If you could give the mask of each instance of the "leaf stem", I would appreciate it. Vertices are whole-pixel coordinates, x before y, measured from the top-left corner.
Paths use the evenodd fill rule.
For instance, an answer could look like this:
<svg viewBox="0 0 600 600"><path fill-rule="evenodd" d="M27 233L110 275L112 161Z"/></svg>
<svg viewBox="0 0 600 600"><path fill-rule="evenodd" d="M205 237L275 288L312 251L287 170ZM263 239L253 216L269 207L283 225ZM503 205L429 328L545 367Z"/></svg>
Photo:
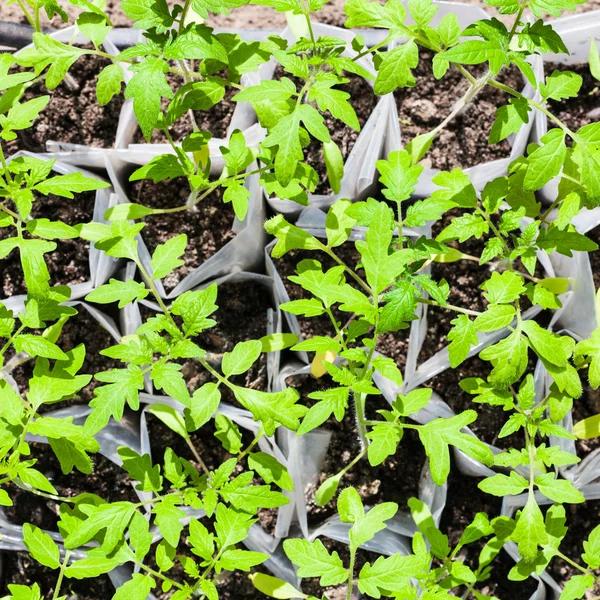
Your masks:
<svg viewBox="0 0 600 600"><path fill-rule="evenodd" d="M477 317L483 313L473 310L459 307L451 304L443 305L436 301L424 298L417 298L418 302L429 305L447 309L467 315Z"/></svg>
<svg viewBox="0 0 600 600"><path fill-rule="evenodd" d="M196 460L200 465L202 469L208 477L210 475L210 471L204 462L191 440L188 435L184 438Z"/></svg>

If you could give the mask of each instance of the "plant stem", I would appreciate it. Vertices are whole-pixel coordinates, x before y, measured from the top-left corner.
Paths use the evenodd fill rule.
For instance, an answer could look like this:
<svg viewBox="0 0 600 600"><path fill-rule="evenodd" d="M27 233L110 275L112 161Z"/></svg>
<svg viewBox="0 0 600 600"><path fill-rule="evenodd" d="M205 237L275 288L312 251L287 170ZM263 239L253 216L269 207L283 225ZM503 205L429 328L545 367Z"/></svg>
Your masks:
<svg viewBox="0 0 600 600"><path fill-rule="evenodd" d="M356 553L356 549L351 544L350 549L350 562L348 572L348 578L347 589L346 600L352 600L353 585L353 579L355 564Z"/></svg>
<svg viewBox="0 0 600 600"><path fill-rule="evenodd" d="M323 251L336 261L338 265L343 266L346 272L347 272L370 296L372 292L370 286L359 276L349 267L345 263L345 262L336 255L333 250L323 245Z"/></svg>
<svg viewBox="0 0 600 600"><path fill-rule="evenodd" d="M184 438L187 444L195 458L200 465L205 474L209 476L210 472L200 455L188 436Z"/></svg>
<svg viewBox="0 0 600 600"><path fill-rule="evenodd" d="M68 565L69 560L71 555L71 551L66 550L65 554L64 559L60 566L60 569L56 585L52 598L52 600L57 600L59 597L61 587L64 576L65 570Z"/></svg>

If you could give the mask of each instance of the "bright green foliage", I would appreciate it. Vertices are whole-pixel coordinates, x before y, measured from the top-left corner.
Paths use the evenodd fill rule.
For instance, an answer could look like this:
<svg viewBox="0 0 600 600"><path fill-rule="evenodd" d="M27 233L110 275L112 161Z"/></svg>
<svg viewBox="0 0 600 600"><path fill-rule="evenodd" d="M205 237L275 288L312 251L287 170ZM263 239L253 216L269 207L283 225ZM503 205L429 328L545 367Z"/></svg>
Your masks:
<svg viewBox="0 0 600 600"><path fill-rule="evenodd" d="M262 509L275 509L300 499L279 444L279 426L302 436L355 414L360 449L343 470L333 474L316 491L315 504L329 504L337 493L338 519L348 524L349 562L319 540L286 539L281 546L302 577L319 578L321 586L346 585L366 596L432 600L472 596L478 599L505 543L516 542L521 557L508 578L519 581L541 573L558 554L567 530L565 505L585 501L570 470L580 459L556 445L554 438L574 439L563 421L583 393L582 375L594 389L600 387L600 329L581 341L550 330L524 312L529 306L549 314L561 308L569 280L539 275L538 256L597 251L597 244L574 228L573 218L600 205L600 127L594 122L574 131L552 114L552 103L579 98L583 77L571 71L555 71L539 83L529 60L534 55L569 53L559 34L542 18L576 8L574 0L487 0L504 15L514 15L514 27L495 19L476 21L462 31L454 12L436 20L439 7L430 0L345 1L346 30L363 27L385 29L385 42L368 49L362 37L315 36L310 20L322 1L256 0L254 4L288 13L295 41L274 35L261 42L246 41L234 33L218 33L205 24L213 13L226 15L241 5L233 0L195 0L171 7L165 0L124 0L121 8L143 34L142 41L111 57L103 46L112 26L99 4L72 0L78 31L92 43L83 48L39 31L40 11L67 22L67 14L56 0L20 3L35 31L31 48L0 56L0 260L19 255L27 294L23 308L13 313L0 304L0 366L11 369L14 354L34 365L26 389L18 390L0 377L0 477L36 493L57 496L56 488L40 467L28 436L45 436L64 473L91 473L105 426L140 409L140 393L148 387L164 398L145 409L186 443L187 459L169 447L161 457L121 447L117 455L144 502L110 502L88 493L76 496L58 510L60 542L29 523L23 527L24 542L33 559L65 576L55 598L67 595L67 579L93 579L124 565L135 573L115 594L115 600L144 600L158 585L175 600L200 596L216 600L221 571L251 571L269 557L242 546ZM322 233L309 233L280 214L266 221L266 232L277 239L271 255L276 260L291 251L309 251L289 279L304 295L279 307L301 319L328 318L333 328L305 340L285 332L243 341L218 354L205 347L223 299L214 284L182 293L167 304L153 285L189 263L186 235L174 230L151 254L149 269L137 252L146 217L182 211L191 219L218 187L240 222L248 218L255 177L271 197L307 205L321 177L306 157L321 147L328 185L335 195L345 188L345 155L334 134L340 127L362 128L346 84L355 75L378 97L413 85L424 50L433 55L433 77L441 80L451 70L466 77L465 93L438 127L415 137L405 148L374 157L381 187L379 197L331 201ZM50 96L29 97L39 79L49 91L70 83L69 69L85 54L111 59L98 76L96 96L102 107L124 92L147 142L159 131L171 152L155 156L129 177L155 184L175 178L189 193L182 205L157 210L134 202L112 205L101 222L70 224L34 216L52 194L77 202L79 194L109 187L106 181L77 172L53 175L54 161L23 156L7 160L5 153L49 106ZM409 428L415 430L427 456L426 467L436 485L443 485L451 471L451 448L496 471L478 483L482 492L515 500L521 507L511 516L477 514L452 548L426 503L413 497L407 504L417 529L410 554L381 557L356 568L357 550L383 534L400 507L387 501L366 508L358 491L345 485L347 472L361 459L383 470L404 442ZM67 305L71 288L52 287L46 256L79 237L109 257L135 263L136 279L113 278L85 296L87 301L128 310L138 301L156 300L159 311L101 354L123 364L99 374L84 425L69 416L46 415L55 403L78 399L92 379L83 369L87 348L65 346L61 330L78 309ZM510 164L506 173L477 188L464 168L435 174L429 197L413 198L424 177L422 161L446 126L486 85L505 95L488 136L493 145L519 133L537 115L548 119L551 129ZM452 315L444 349L430 364L465 368L480 343L479 358L490 364L488 376L463 379L460 387L473 398L473 408L451 417L431 419L432 390L411 387L412 370L386 355L385 341L423 316L423 304ZM249 383L263 353L288 349L311 353L311 374L327 383L304 399L293 388L271 387L271 360L266 390ZM223 102L234 91L234 102L249 103L265 133L251 148L248 135L237 129L218 143L190 116ZM431 264L464 261L485 273L479 306L456 306L452 293L458 282L438 279ZM565 583L561 600L581 598L593 587L600 560L600 537L597 526L582 543L581 572ZM465 429L475 423L479 403L506 414L496 439L522 436L525 447L495 452ZM308 597L278 578L253 573L253 583L259 591L278 599ZM210 421L227 458L216 465L193 443ZM507 67L517 68L534 89L539 102L498 83L496 77ZM242 79L272 60L285 74L277 80ZM8 586L13 599L40 600L43 592L36 586ZM243 433L250 420L220 402L224 398L249 412L256 423L251 442ZM578 437L597 435L597 415L574 425ZM590 41L589 73L600 81L597 43ZM391 406L372 411L382 378ZM192 390L189 361L203 369L203 384ZM540 205L536 193L557 189L551 208ZM544 390L531 372L534 362L545 368ZM210 159L218 147L224 168L218 176ZM1 489L0 505L11 506L10 491ZM175 144L171 133L187 128L188 134ZM357 260L341 259L352 243ZM204 519L189 518L189 510L204 510ZM178 554L182 537L192 553ZM522 18L527 7L538 20ZM476 78L472 65L484 65ZM144 568L152 559L157 572Z"/></svg>

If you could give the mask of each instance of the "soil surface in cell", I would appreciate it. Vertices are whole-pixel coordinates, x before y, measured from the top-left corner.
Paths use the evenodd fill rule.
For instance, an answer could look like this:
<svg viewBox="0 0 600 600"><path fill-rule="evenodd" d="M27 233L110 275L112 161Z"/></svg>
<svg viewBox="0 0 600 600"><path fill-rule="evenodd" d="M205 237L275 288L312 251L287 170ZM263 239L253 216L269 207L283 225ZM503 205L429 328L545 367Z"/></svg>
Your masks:
<svg viewBox="0 0 600 600"><path fill-rule="evenodd" d="M348 83L333 88L350 94L348 101L355 110L361 130L376 107L378 99L373 90L366 80L357 75L347 73L343 76L348 79ZM344 161L348 158L360 133L332 116L329 112L323 113L324 123L330 133L332 141L336 142L342 154ZM328 181L322 143L312 137L309 145L304 149L305 161L317 171L319 181L313 193L327 195L333 193ZM284 76L295 82L298 90L304 85L303 81L285 72L279 65L274 72L274 79L280 79Z"/></svg>
<svg viewBox="0 0 600 600"><path fill-rule="evenodd" d="M30 128L17 132L17 139L13 142L9 142L9 155L18 150L26 150L34 152L46 152L46 142L50 140L96 147L109 148L115 145L118 122L123 102L123 93L116 94L106 106L99 106L96 94L97 77L103 69L113 63L107 58L91 55L81 55L69 70L67 76L56 89L49 92L43 82L37 83L26 89L21 102L49 94L50 101Z"/></svg>
<svg viewBox="0 0 600 600"><path fill-rule="evenodd" d="M187 246L182 259L186 262L162 280L167 293L171 291L190 273L213 255L235 237L232 228L234 221L234 214L231 204L225 204L222 199L222 188L219 187L202 200L193 209L166 214L150 215L144 219L146 225L140 233L151 255L158 245L175 236L183 233L187 235ZM180 178L170 181L164 181L154 184L148 179L130 183L129 200L152 208L161 209L173 208L185 205L190 191L186 179Z"/></svg>
<svg viewBox="0 0 600 600"><path fill-rule="evenodd" d="M217 300L218 310L211 316L216 322L215 326L203 332L192 340L213 355L209 357L217 368L223 353L231 351L238 342L260 339L267 334L268 315L267 311L273 307L272 297L267 287L257 282L233 282L220 284ZM263 353L258 361L244 374L233 376L230 380L238 385L267 392L267 380L266 357ZM193 392L207 382L213 380L198 360L179 361L183 366L182 372L189 390ZM156 315L154 311L140 304L141 315L143 322ZM223 400L237 404L228 388L222 387Z"/></svg>
<svg viewBox="0 0 600 600"><path fill-rule="evenodd" d="M583 545L594 528L600 524L600 500L588 500L584 503L565 505L566 515L566 526L568 530L560 545L559 549L562 553L582 566L586 566L580 558L584 551ZM550 575L562 586L574 576L583 574L577 569L558 558L554 558L547 569ZM587 593L585 597L594 598L600 594L600 586L597 582L595 587Z"/></svg>
<svg viewBox="0 0 600 600"><path fill-rule="evenodd" d="M63 351L68 352L81 344L85 345L85 358L78 374L94 375L99 372L120 368L125 368L125 364L118 360L109 358L100 354L101 351L118 343L108 330L101 325L87 310L80 306L76 306L78 314L69 318L62 329L58 344ZM88 403L94 396L94 389L99 385L105 385L92 378L90 382L78 392L76 398L52 404L42 405L39 412L45 412L75 404ZM35 360L28 360L11 371L11 374L15 379L22 394L29 390L29 381L33 375Z"/></svg>
<svg viewBox="0 0 600 600"><path fill-rule="evenodd" d="M499 89L488 86L479 93L475 100L466 106L439 134L422 162L423 166L448 171L458 167L466 168L490 161L508 157L512 148L507 140L488 146L488 137L495 118L495 110L508 102L507 95ZM432 54L421 49L418 67L413 70L416 82L415 87L398 89L394 93L399 115L403 144L407 143L418 135L429 132L441 123L452 111L455 104L468 89L468 82L453 65L440 81L433 77ZM515 67L501 73L498 79L503 83L519 91L524 87L523 77ZM484 72L482 65L468 68L474 76L481 76Z"/></svg>
<svg viewBox="0 0 600 600"><path fill-rule="evenodd" d="M203 468L198 459L184 439L151 414L146 414L148 430L154 464L163 464L165 450L170 447L178 457L184 458L194 464L202 474ZM207 469L212 472L227 460L233 457L215 436L216 431L215 422L212 419L198 430L189 434L191 443ZM273 509L260 509L258 513L259 523L267 533L273 533L276 526L277 508ZM251 432L243 428L239 428L242 435L242 450L248 447L254 438ZM244 459L243 463L238 463L232 477L234 477L247 470L247 464ZM264 485L263 480L256 476L254 483ZM280 491L273 483L270 489Z"/></svg>
<svg viewBox="0 0 600 600"><path fill-rule="evenodd" d="M126 471L116 465L101 454L92 454L93 472L87 475L75 470L67 475L63 474L59 462L50 446L46 444L32 443L32 458L38 459L34 468L46 476L62 497L74 497L83 493L96 494L108 502L129 501L134 503L139 501ZM12 484L1 486L6 490L13 501L13 506L3 508L8 520L15 525L29 523L46 530L57 531L57 527L60 503L26 491Z"/></svg>
<svg viewBox="0 0 600 600"><path fill-rule="evenodd" d="M450 547L456 546L464 530L473 520L477 513L483 512L491 516L500 514L501 506L501 499L482 492L477 486L479 479L462 475L453 464L448 481L448 491L446 505L442 514L440 530L448 536ZM506 552L501 552L492 563L492 572L489 579L481 583L475 588L477 592L502 599L521 600L529 600L536 589L537 583L531 578L521 582L513 582L507 579L508 573L515 563ZM474 571L477 567L479 553L489 536L472 544L466 545L459 555ZM459 598L465 587L459 589L460 593L454 592Z"/></svg>
<svg viewBox="0 0 600 600"><path fill-rule="evenodd" d="M225 139L227 131L237 104L231 98L239 91L229 85L222 100L207 110L193 110L191 116L189 111L180 117L169 129L171 137L174 142L180 142L194 131L192 117L199 130L210 132L214 138ZM167 79L174 93L184 84L183 78L176 74L168 73ZM162 130L154 129L150 143L169 144L168 139ZM142 144L147 142L139 128L135 133L133 143ZM171 100L162 98L162 111L166 110Z"/></svg>
<svg viewBox="0 0 600 600"><path fill-rule="evenodd" d="M591 74L588 64L565 65L557 63L545 63L545 74L547 78L555 71L570 71L582 76L582 85L576 98L569 98L561 101L549 100L548 105L550 112L556 116L574 132L578 131L583 126L600 120L600 83ZM555 123L548 120L548 128L556 127Z"/></svg>
<svg viewBox="0 0 600 600"><path fill-rule="evenodd" d="M57 249L44 255L50 276L50 285L62 285L82 283L90 279L89 256L90 245L88 241L77 238L76 239L56 240ZM61 221L71 226L92 221L96 195L95 191L76 194L73 200L52 195L48 196L39 196L33 204L31 218L46 218L52 221ZM1 292L4 298L27 293L21 262L19 250L15 249L2 260L2 269L0 273ZM12 227L0 228L0 240L16 236L16 229ZM28 233L24 231L24 237L31 237Z"/></svg>
<svg viewBox="0 0 600 600"><path fill-rule="evenodd" d="M57 582L59 571L45 567L31 558L28 552L24 551L14 552L0 552L0 559L2 566L2 571L0 575L0 596L10 595L9 585L21 585L32 586L35 582L39 585L43 600L52 600ZM115 593L115 589L107 575L100 575L92 578L83 580L69 579L63 579L60 591L61 597L76 598L80 600L111 600Z"/></svg>
<svg viewBox="0 0 600 600"><path fill-rule="evenodd" d="M350 486L355 487L361 496L364 504L370 507L383 502L390 501L398 503L401 510L407 510L407 499L418 495L421 472L426 459L424 451L415 430L406 430L396 452L387 458L379 465L372 467L366 458L361 459L342 479L340 489ZM335 513L336 502L335 498L324 507L317 506L315 502L316 491L325 480L336 474L350 463L361 451L360 443L357 431L354 407L351 398L345 416L339 423L333 415L320 427L331 432L332 436L321 466L318 480L309 486L306 492L309 525L316 526ZM307 397L310 393L336 387L330 378L315 379L310 376L298 375L287 378L287 385L295 387L300 394L299 403L311 407L316 401ZM376 410L389 410L389 404L381 397L369 396L367 400L366 419L382 419Z"/></svg>

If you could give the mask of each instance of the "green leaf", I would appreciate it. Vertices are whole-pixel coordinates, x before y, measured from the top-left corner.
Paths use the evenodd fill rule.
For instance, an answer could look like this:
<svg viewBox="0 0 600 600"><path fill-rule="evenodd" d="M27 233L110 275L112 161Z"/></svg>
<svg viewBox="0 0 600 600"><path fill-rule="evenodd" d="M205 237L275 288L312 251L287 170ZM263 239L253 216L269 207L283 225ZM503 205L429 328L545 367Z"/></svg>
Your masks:
<svg viewBox="0 0 600 600"><path fill-rule="evenodd" d="M139 573L134 573L131 579L117 589L115 594L112 600L146 600L151 591L156 585L154 579L150 576Z"/></svg>
<svg viewBox="0 0 600 600"><path fill-rule="evenodd" d="M527 290L523 284L523 277L519 274L513 271L505 271L502 273L494 272L489 279L482 286L485 292L484 295L490 304L508 304L513 302L521 296Z"/></svg>
<svg viewBox="0 0 600 600"><path fill-rule="evenodd" d="M294 431L299 428L299 418L304 411L298 411L295 405L298 399L298 392L292 388L288 388L280 392L270 393L252 389L232 386L236 400L252 413L255 419L261 421L268 436L273 434L278 423Z"/></svg>
<svg viewBox="0 0 600 600"><path fill-rule="evenodd" d="M155 516L155 520L160 532L163 536L168 544L175 548L178 546L183 526L181 520L186 516L185 512L175 505L176 502L180 502L179 498L171 496L154 505L152 512Z"/></svg>
<svg viewBox="0 0 600 600"><path fill-rule="evenodd" d="M507 304L493 304L489 306L485 312L476 317L474 322L476 330L479 332L489 332L498 330L508 326L515 318L516 312L514 306Z"/></svg>
<svg viewBox="0 0 600 600"><path fill-rule="evenodd" d="M535 500L534 494L530 492L525 506L518 517L516 526L510 538L518 544L518 548L522 558L527 559L533 559L537 554L538 546L547 543L548 539L541 511Z"/></svg>
<svg viewBox="0 0 600 600"><path fill-rule="evenodd" d="M329 111L334 117L353 129L359 132L360 126L355 110L348 101L350 97L350 93L331 87L339 82L336 79L328 78L323 80L317 79L314 85L310 88L308 97L310 101L316 101L320 111L323 112Z"/></svg>
<svg viewBox="0 0 600 600"><path fill-rule="evenodd" d="M80 193L88 191L93 191L107 188L111 185L106 181L96 178L85 177L81 172L77 172L68 174L55 176L35 185L34 189L45 195L53 194L71 199L74 199L74 193Z"/></svg>
<svg viewBox="0 0 600 600"><path fill-rule="evenodd" d="M231 571L238 570L247 572L253 567L262 563L270 557L266 554L262 553L236 549L226 550L218 562L219 567Z"/></svg>
<svg viewBox="0 0 600 600"><path fill-rule="evenodd" d="M529 122L529 112L531 109L526 100L515 98L511 98L509 104L504 106L499 107L496 111L496 118L490 131L489 140L489 144L495 144L507 138L509 135L518 133L524 125Z"/></svg>
<svg viewBox="0 0 600 600"><path fill-rule="evenodd" d="M325 247L317 238L305 231L287 222L284 216L280 214L268 220L265 224L265 230L271 235L277 238L278 240L271 253L274 258L279 258L289 251L296 249L310 250L325 249Z"/></svg>
<svg viewBox="0 0 600 600"><path fill-rule="evenodd" d="M161 97L172 98L174 94L167 82L165 74L168 70L168 63L156 57L147 57L141 62L133 64L130 68L135 74L128 83L125 92L125 99L133 98L133 108L144 137L149 142L161 112Z"/></svg>
<svg viewBox="0 0 600 600"><path fill-rule="evenodd" d="M502 67L509 65L509 59L507 53L502 46L500 41L496 39L494 40L471 40L462 42L440 54L441 58L450 62L465 65L470 65L479 64L488 61L490 65L490 70L494 73L498 73Z"/></svg>
<svg viewBox="0 0 600 600"><path fill-rule="evenodd" d="M527 343L518 330L512 333L506 338L494 345L486 348L479 354L481 359L490 361L494 367L489 377L490 382L500 387L505 387L517 381L524 372L527 366Z"/></svg>
<svg viewBox="0 0 600 600"><path fill-rule="evenodd" d="M118 308L122 308L134 300L143 300L150 292L142 282L137 282L132 279L122 281L114 279L110 279L108 284L104 284L97 288L86 296L87 301L103 304L118 302Z"/></svg>
<svg viewBox="0 0 600 600"><path fill-rule="evenodd" d="M546 78L546 82L540 85L540 91L544 99L552 99L558 101L569 98L577 97L583 81L582 77L576 73L569 71L562 71L554 70L552 74Z"/></svg>
<svg viewBox="0 0 600 600"><path fill-rule="evenodd" d="M215 425L216 429L214 435L220 441L223 446L229 453L234 455L239 453L242 447L242 437L237 425L226 416L222 414L218 414L215 419Z"/></svg>
<svg viewBox="0 0 600 600"><path fill-rule="evenodd" d="M498 474L484 479L477 486L486 493L502 497L508 495L517 495L528 489L529 483L526 479L514 471L512 471L509 476Z"/></svg>
<svg viewBox="0 0 600 600"><path fill-rule="evenodd" d="M372 466L376 466L380 464L388 457L396 453L399 444L402 438L402 429L395 423L382 422L373 426L371 430L366 435L371 442L367 449L369 462Z"/></svg>
<svg viewBox="0 0 600 600"><path fill-rule="evenodd" d="M68 359L67 355L55 344L42 336L31 334L21 334L14 339L14 346L17 352L25 352L33 357L39 356L51 359L64 360Z"/></svg>
<svg viewBox="0 0 600 600"><path fill-rule="evenodd" d="M37 527L26 522L23 526L23 540L32 557L38 562L51 569L58 569L61 563L59 549L57 545L49 535Z"/></svg>
<svg viewBox="0 0 600 600"><path fill-rule="evenodd" d="M341 151L335 141L331 140L328 142L323 144L323 154L325 162L329 184L332 190L335 194L339 193L341 188L341 183L344 173L344 160Z"/></svg>
<svg viewBox="0 0 600 600"><path fill-rule="evenodd" d="M185 264L185 261L179 258L184 254L187 244L187 238L186 234L180 234L171 238L164 243L157 246L152 256L151 265L153 272L153 276L159 280L171 273L177 268Z"/></svg>
<svg viewBox="0 0 600 600"><path fill-rule="evenodd" d="M129 474L131 478L139 482L135 489L147 492L159 492L162 488L162 478L160 474L160 467L157 465L153 465L149 454L140 455L132 449L127 447L119 447L118 452L119 456L123 462L123 467Z"/></svg>
<svg viewBox="0 0 600 600"><path fill-rule="evenodd" d="M144 388L144 378L142 370L136 365L131 365L126 369L116 369L96 374L95 378L100 381L108 383L110 385L99 386L94 389L95 398L89 403L93 410L87 418L85 425L85 432L95 434L106 426L111 416L118 421L122 418L126 400L132 409L137 409L139 405L138 392Z"/></svg>
<svg viewBox="0 0 600 600"><path fill-rule="evenodd" d="M384 186L382 193L389 200L395 202L399 205L404 201L409 199L413 194L420 175L423 170L423 166L413 164L412 158L408 152L404 150L397 150L390 152L386 160L381 160L377 161L376 166L381 176L379 180Z"/></svg>
<svg viewBox="0 0 600 600"><path fill-rule="evenodd" d="M560 596L559 600L576 600L584 597L587 590L593 588L595 584L594 577L591 575L573 575L565 584Z"/></svg>
<svg viewBox="0 0 600 600"><path fill-rule="evenodd" d="M389 557L380 556L373 564L366 563L362 568L359 574L358 587L361 592L375 598L380 598L383 592L390 590L399 590L408 584L411 578L422 579L427 569L429 554L423 556L395 554Z"/></svg>
<svg viewBox="0 0 600 600"><path fill-rule="evenodd" d="M258 359L262 352L262 345L260 341L256 340L252 340L238 343L231 352L225 353L223 357L222 366L223 373L227 377L240 374L247 372Z"/></svg>
<svg viewBox="0 0 600 600"><path fill-rule="evenodd" d="M254 587L260 592L270 597L280 600L288 600L300 598L301 599L308 598L308 596L299 591L290 584L278 578L262 573L253 573L249 576Z"/></svg>
<svg viewBox="0 0 600 600"><path fill-rule="evenodd" d="M490 449L482 442L473 436L459 431L477 419L476 411L469 410L453 417L444 419L436 419L422 426L418 431L419 435L431 464L431 471L434 482L438 485L442 485L446 480L449 473L450 465L449 445L453 445L471 457L485 464L492 464L493 456Z"/></svg>
<svg viewBox="0 0 600 600"><path fill-rule="evenodd" d="M598 47L595 42L591 39L590 45L589 58L589 62L590 72L594 78L598 81L600 81L600 55L598 49Z"/></svg>
<svg viewBox="0 0 600 600"><path fill-rule="evenodd" d="M204 384L199 388L194 391L189 408L185 408L185 420L188 431L195 431L199 429L209 421L216 412L220 404L221 394L217 385L211 382Z"/></svg>
<svg viewBox="0 0 600 600"><path fill-rule="evenodd" d="M65 577L73 579L83 579L94 578L110 572L120 565L120 560L113 558L85 558L76 561L69 565L65 570Z"/></svg>
<svg viewBox="0 0 600 600"><path fill-rule="evenodd" d="M7 140L16 138L16 134L10 132L13 130L22 130L31 127L34 121L49 102L50 96L41 96L23 103L17 102L13 103L6 115L0 115L0 126L2 129L2 138Z"/></svg>
<svg viewBox="0 0 600 600"><path fill-rule="evenodd" d="M270 455L263 452L256 452L248 455L248 467L252 470L256 471L266 484L275 483L282 489L292 492L294 488L292 479L287 470L277 459Z"/></svg>
<svg viewBox="0 0 600 600"><path fill-rule="evenodd" d="M587 565L592 569L598 569L600 566L600 525L598 525L590 533L586 541L583 542L584 554L582 554L582 558Z"/></svg>
<svg viewBox="0 0 600 600"><path fill-rule="evenodd" d="M535 478L535 483L543 494L555 502L564 503L581 503L585 501L583 494L573 486L571 482L565 479L556 479L554 473L548 473Z"/></svg>
<svg viewBox="0 0 600 600"><path fill-rule="evenodd" d="M565 142L565 134L562 129L556 128L551 130L541 138L542 145L535 149L529 156L527 160L527 168L524 180L524 186L525 190L534 191L541 188L560 172L567 154L567 150Z"/></svg>
<svg viewBox="0 0 600 600"><path fill-rule="evenodd" d="M535 351L540 357L553 364L559 367L566 367L567 363L572 351L572 347L568 349L563 342L564 338L543 328L534 321L523 321L522 327Z"/></svg>
<svg viewBox="0 0 600 600"><path fill-rule="evenodd" d="M110 64L103 69L98 76L96 91L97 99L100 106L104 106L108 104L115 95L120 94L121 89L121 85L124 80L123 68L117 64Z"/></svg>
<svg viewBox="0 0 600 600"><path fill-rule="evenodd" d="M155 416L171 429L173 431L185 439L189 439L183 416L176 409L171 406L163 404L150 404L146 410Z"/></svg>
<svg viewBox="0 0 600 600"><path fill-rule="evenodd" d="M401 272L409 258L401 252L396 252L390 255L389 250L392 239L392 225L393 221L391 212L385 203L378 203L370 225L365 235L365 241L360 240L356 242L356 247L361 255L361 261L366 274L367 281L375 294L379 294L389 286Z"/></svg>
<svg viewBox="0 0 600 600"><path fill-rule="evenodd" d="M476 345L478 341L475 324L467 315L461 314L456 318L452 320L453 327L446 338L450 341L448 349L451 368L455 368L461 364L468 356L471 345Z"/></svg>
<svg viewBox="0 0 600 600"><path fill-rule="evenodd" d="M135 511L135 505L128 502L117 502L110 504L104 504L91 508L85 521L81 522L65 539L65 548L70 549L75 549L89 542L99 531L106 530L101 548L107 553L112 552L122 538L125 529L129 523Z"/></svg>
<svg viewBox="0 0 600 600"><path fill-rule="evenodd" d="M392 92L399 87L413 87L415 84L415 80L411 70L417 67L419 59L418 47L414 41L410 41L395 47L383 54L381 64L380 64L374 86L375 95L384 95Z"/></svg>
<svg viewBox="0 0 600 600"><path fill-rule="evenodd" d="M35 67L37 73L39 73L49 66L45 79L46 87L50 90L55 89L65 76L68 70L71 66L80 56L89 52L73 45L64 44L56 40L49 35L37 32L32 35L33 43L34 48L27 48L20 52L16 57L17 62L20 66L27 67Z"/></svg>
<svg viewBox="0 0 600 600"><path fill-rule="evenodd" d="M230 503L236 509L255 514L260 508L275 508L285 505L289 503L289 499L281 493L276 491L272 491L269 486L251 485L254 473L248 472L239 476L232 481L223 486L220 491L225 501Z"/></svg>
<svg viewBox="0 0 600 600"><path fill-rule="evenodd" d="M289 559L299 568L297 573L299 577L320 577L319 584L322 586L337 585L343 582L347 579L347 572L336 550L330 554L318 538L313 543L307 540L297 539L288 539L283 542L284 550Z"/></svg>
<svg viewBox="0 0 600 600"><path fill-rule="evenodd" d="M190 398L186 383L181 372L181 365L173 363L158 361L153 364L150 374L153 383L158 390L162 390L167 394L185 406L189 408Z"/></svg>

